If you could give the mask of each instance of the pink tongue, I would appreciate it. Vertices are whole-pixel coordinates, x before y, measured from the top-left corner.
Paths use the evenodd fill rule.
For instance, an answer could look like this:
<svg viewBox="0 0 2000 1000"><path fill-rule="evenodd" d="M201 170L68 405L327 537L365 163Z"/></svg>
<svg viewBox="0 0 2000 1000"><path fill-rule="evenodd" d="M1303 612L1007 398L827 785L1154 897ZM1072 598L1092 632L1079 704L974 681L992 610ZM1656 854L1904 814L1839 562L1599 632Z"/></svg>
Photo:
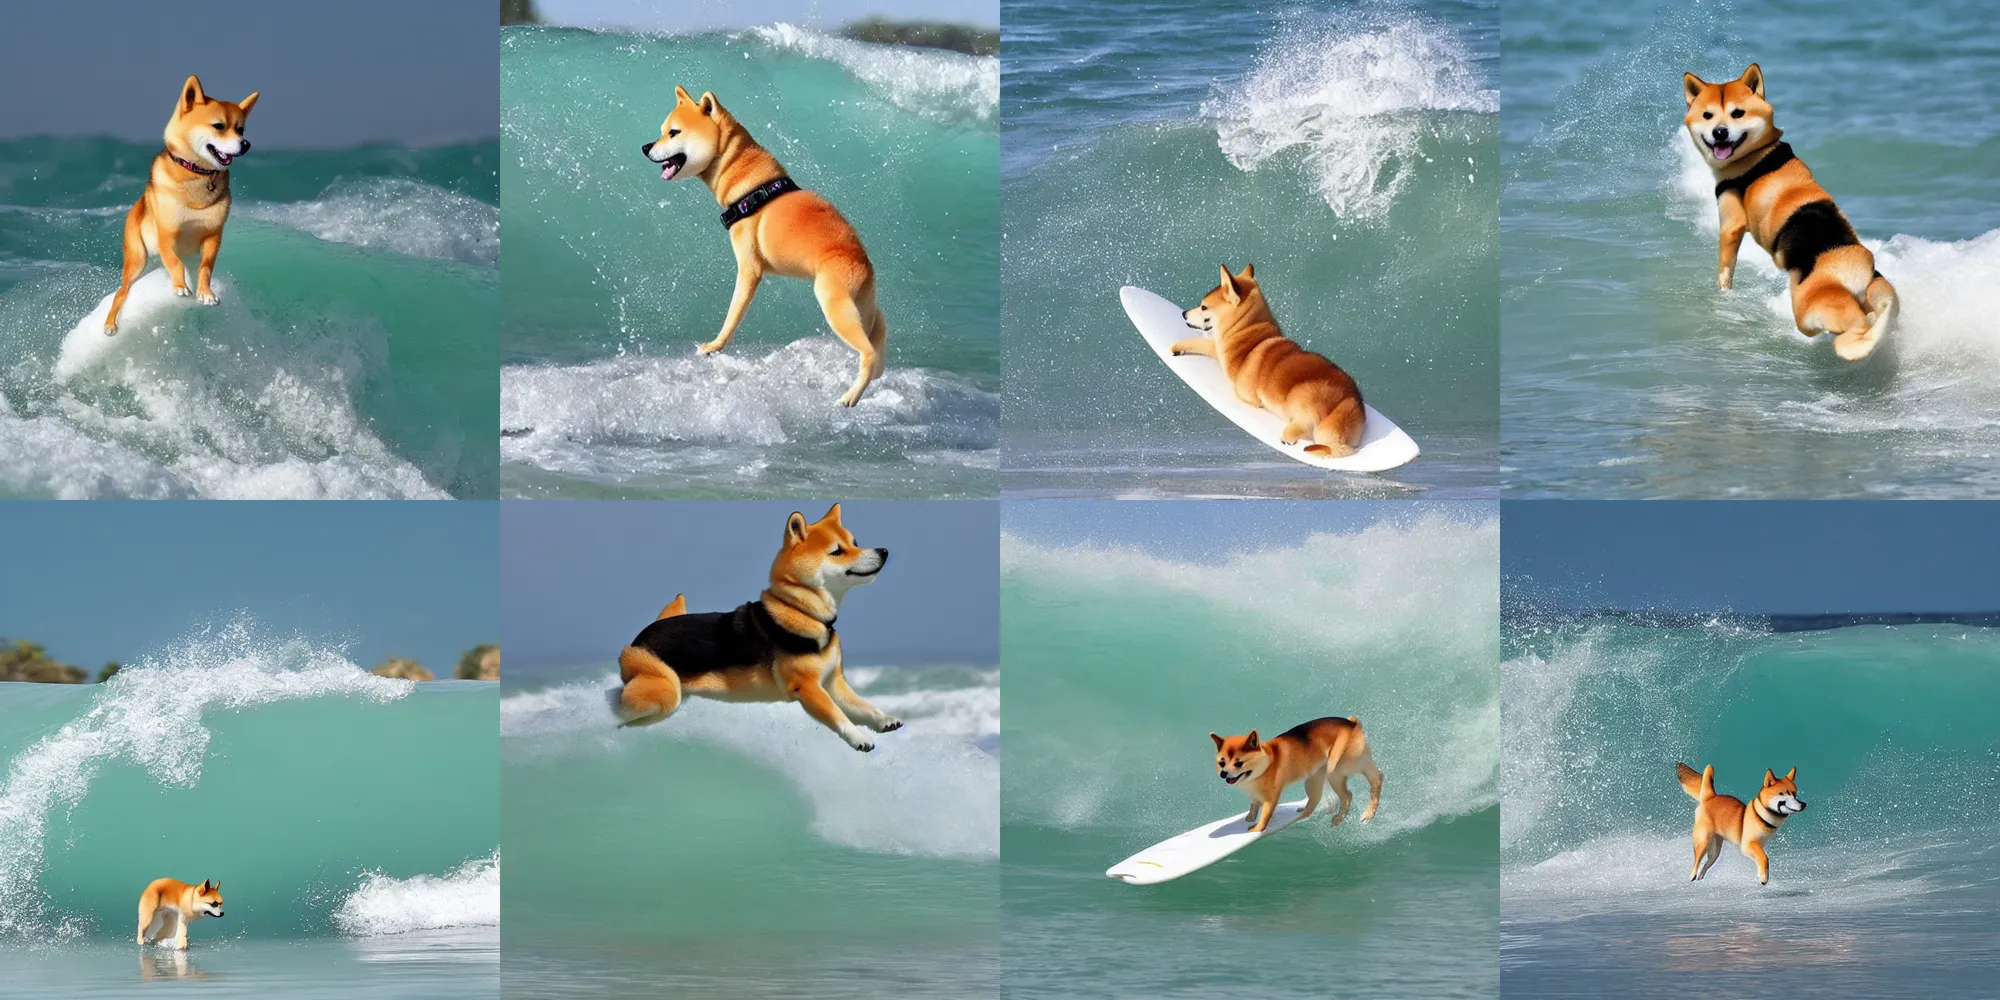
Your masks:
<svg viewBox="0 0 2000 1000"><path fill-rule="evenodd" d="M663 180L672 180L677 169L676 165L669 163L664 166L661 175Z"/></svg>
<svg viewBox="0 0 2000 1000"><path fill-rule="evenodd" d="M1714 151L1715 158L1719 161L1726 160L1733 154L1734 146L1717 146Z"/></svg>

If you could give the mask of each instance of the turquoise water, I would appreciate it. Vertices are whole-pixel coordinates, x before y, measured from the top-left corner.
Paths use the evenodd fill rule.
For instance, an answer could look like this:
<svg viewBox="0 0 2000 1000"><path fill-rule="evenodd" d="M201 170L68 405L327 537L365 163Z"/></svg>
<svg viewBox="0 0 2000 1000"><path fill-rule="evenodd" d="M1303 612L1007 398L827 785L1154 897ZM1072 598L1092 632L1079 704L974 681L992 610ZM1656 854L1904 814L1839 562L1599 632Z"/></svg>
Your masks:
<svg viewBox="0 0 2000 1000"><path fill-rule="evenodd" d="M791 704L734 704L692 699L663 724L618 730L607 697L619 687L614 663L584 667L511 673L501 707L504 834L509 853L504 898L504 985L507 996L685 996L778 997L992 996L998 988L998 673L990 668L946 667L847 668L858 691L907 722L866 755L856 753Z"/></svg>
<svg viewBox="0 0 2000 1000"><path fill-rule="evenodd" d="M1004 491L1010 496L1468 497L1494 494L1498 428L1495 240L1498 202L1497 3L1471 2L1341 6L1291 3L1218 15L1213 5L1174 0L1082 5L1033 0L1007 5L1003 26L1006 382ZM1153 357L1120 308L1118 287L1135 283L1187 305L1214 286L1222 264L1253 264L1280 322L1290 336L1334 359L1356 378L1367 400L1413 435L1425 452L1415 463L1381 477L1330 475L1272 453L1213 412Z"/></svg>
<svg viewBox="0 0 2000 1000"><path fill-rule="evenodd" d="M1915 498L1992 496L1997 486L1991 457L2000 445L2000 295L2000 204L1991 193L2000 166L1989 83L2000 71L1993 6L1974 0L1904 3L1637 3L1519 0L1505 9L1501 121L1507 182L1501 238L1505 475L1514 498ZM1681 125L1680 73L1730 80L1758 60L1785 137L1844 211L1902 297L1902 316L1882 355L1853 370L1795 332L1781 275L1761 248L1745 243L1733 291L1716 290L1717 227L1711 179Z"/></svg>
<svg viewBox="0 0 2000 1000"><path fill-rule="evenodd" d="M1188 561L1093 545L1049 547L1011 535L1003 540L1002 627L1007 674L1002 808L1004 997L1496 996L1499 691L1496 663L1499 527L1489 508L1460 517L1435 515L1210 560ZM1145 846L1244 808L1243 794L1216 781L1208 732L1276 731L1327 714L1359 716L1385 780L1377 819L1333 828L1319 816L1214 866L1160 886L1134 887L1104 877L1103 870Z"/></svg>
<svg viewBox="0 0 2000 1000"><path fill-rule="evenodd" d="M1679 627L1552 619L1514 622L1503 630L1503 669L1502 976L1507 991L1546 997L1683 997L1697 981L1702 995L1757 995L1778 981L1787 996L1925 997L1985 994L2000 965L1991 946L1991 915L2000 903L2000 813L1991 806L2000 788L1991 706L2000 702L2000 631L1953 625L1866 626L1781 634L1729 620ZM1703 882L1688 883L1693 805L1674 779L1675 760L1717 768L1717 790L1740 798L1754 794L1765 768L1796 771L1805 810L1769 841L1771 884L1758 886L1754 866L1729 845Z"/></svg>
<svg viewBox="0 0 2000 1000"><path fill-rule="evenodd" d="M164 318L123 331L100 360L79 366L64 337L119 281L122 219L142 190L156 146L92 139L32 138L0 142L0 346L10 360L0 371L0 498L492 498L498 490L492 338L498 310L498 148L491 142L422 149L372 145L343 150L256 150L232 171L233 208L216 273L221 307L172 309Z"/></svg>
<svg viewBox="0 0 2000 1000"><path fill-rule="evenodd" d="M253 638L229 628L132 665L102 685L0 684L0 938L6 945L0 976L67 995L126 995L154 978L200 978L225 995L328 995L331 981L364 996L492 996L497 988L498 844L495 683L438 682L422 685L373 677L332 650ZM221 882L227 913L190 924L187 959L134 944L136 901L145 885L158 876Z"/></svg>
<svg viewBox="0 0 2000 1000"><path fill-rule="evenodd" d="M672 36L510 27L502 35L503 217L511 236L502 337L502 454L506 495L646 498L837 494L872 497L992 497L996 491L998 396L998 62L939 51L863 45L781 25L732 33ZM696 180L667 184L639 153L671 108L676 82L696 94L712 90L803 186L825 194L859 230L875 266L889 331L886 375L852 411L835 403L853 377L854 355L828 331L807 282L781 278L766 281L727 352L704 359L693 349L718 331L734 285L734 263L712 194Z"/></svg>

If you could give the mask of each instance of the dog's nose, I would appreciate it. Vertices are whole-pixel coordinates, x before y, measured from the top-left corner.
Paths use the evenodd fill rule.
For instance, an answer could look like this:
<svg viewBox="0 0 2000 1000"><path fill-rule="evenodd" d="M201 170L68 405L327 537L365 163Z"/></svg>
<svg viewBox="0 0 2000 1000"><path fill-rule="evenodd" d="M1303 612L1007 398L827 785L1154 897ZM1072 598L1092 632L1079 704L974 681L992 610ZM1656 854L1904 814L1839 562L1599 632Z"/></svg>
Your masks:
<svg viewBox="0 0 2000 1000"><path fill-rule="evenodd" d="M1712 131L1713 137L1717 140L1724 140L1728 138L1729 132L1727 126L1718 125Z"/></svg>
<svg viewBox="0 0 2000 1000"><path fill-rule="evenodd" d="M650 155L650 150L655 144L655 142L649 142L642 145L642 155Z"/></svg>
<svg viewBox="0 0 2000 1000"><path fill-rule="evenodd" d="M882 565L886 566L889 555L889 551L885 548L878 548L874 550L882 561Z"/></svg>
<svg viewBox="0 0 2000 1000"><path fill-rule="evenodd" d="M237 155L241 155L248 152L251 147L251 143L246 139L242 141L241 150Z"/></svg>

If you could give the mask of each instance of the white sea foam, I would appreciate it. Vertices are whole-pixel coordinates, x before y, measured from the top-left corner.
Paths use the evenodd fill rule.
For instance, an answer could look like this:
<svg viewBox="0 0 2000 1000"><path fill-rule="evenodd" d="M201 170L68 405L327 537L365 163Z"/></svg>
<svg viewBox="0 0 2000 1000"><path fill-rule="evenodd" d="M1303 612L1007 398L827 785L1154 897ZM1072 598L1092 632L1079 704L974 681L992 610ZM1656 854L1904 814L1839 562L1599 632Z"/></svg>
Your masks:
<svg viewBox="0 0 2000 1000"><path fill-rule="evenodd" d="M492 267L500 263L499 209L493 205L428 184L402 178L371 178L338 182L313 200L287 203L241 203L232 210L238 215L273 222L334 242L384 249L409 256L449 259Z"/></svg>
<svg viewBox="0 0 2000 1000"><path fill-rule="evenodd" d="M865 755L854 752L791 704L725 704L690 698L668 721L639 730L617 730L606 699L617 688L617 676L505 697L500 708L503 739L576 738L599 741L609 753L622 741L658 739L729 749L773 767L812 805L811 832L832 844L868 852L950 858L991 859L999 855L999 759L976 744L983 735L998 734L999 675L967 688L871 693L869 681L882 681L887 673L856 669L848 676L859 692L905 721L905 729L879 736L876 750Z"/></svg>
<svg viewBox="0 0 2000 1000"><path fill-rule="evenodd" d="M415 931L494 926L500 923L501 877L500 855L496 853L467 861L443 875L420 875L398 879L376 871L364 875L358 887L339 904L332 916L335 926L344 933L358 938L400 934Z"/></svg>
<svg viewBox="0 0 2000 1000"><path fill-rule="evenodd" d="M201 722L208 711L335 695L386 702L407 696L414 683L373 676L338 653L298 643L280 643L261 638L249 626L239 623L194 635L177 648L127 667L100 687L88 712L14 756L0 790L0 938L71 938L87 930L83 919L52 915L39 879L45 866L44 847L51 815L73 808L84 799L101 768L116 762L133 763L162 785L191 788L199 783L211 733Z"/></svg>
<svg viewBox="0 0 2000 1000"><path fill-rule="evenodd" d="M749 29L750 35L772 46L835 63L903 109L940 120L975 119L988 122L996 116L1000 94L1000 60L935 49L861 43L781 22Z"/></svg>
<svg viewBox="0 0 2000 1000"><path fill-rule="evenodd" d="M1303 158L1314 188L1327 205L1343 218L1380 219L1414 171L1428 166L1452 176L1472 175L1472 164L1428 165L1421 148L1428 129L1419 112L1454 111L1493 114L1498 111L1498 91L1482 87L1475 57L1449 28L1411 16L1400 15L1361 26L1340 23L1287 30L1266 46L1246 80L1204 103L1201 113L1214 123L1221 150L1236 168L1250 172L1291 153Z"/></svg>

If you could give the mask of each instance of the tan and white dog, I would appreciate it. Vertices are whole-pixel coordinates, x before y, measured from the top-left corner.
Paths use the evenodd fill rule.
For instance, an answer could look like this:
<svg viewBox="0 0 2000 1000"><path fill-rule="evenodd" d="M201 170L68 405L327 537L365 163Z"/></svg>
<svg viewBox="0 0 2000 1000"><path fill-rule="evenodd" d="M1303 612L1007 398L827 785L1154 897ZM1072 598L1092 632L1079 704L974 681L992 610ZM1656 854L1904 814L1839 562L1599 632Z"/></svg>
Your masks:
<svg viewBox="0 0 2000 1000"><path fill-rule="evenodd" d="M658 139L641 146L648 159L662 166L662 179L700 177L719 201L737 265L734 293L719 334L698 348L703 355L723 350L735 334L766 272L811 281L823 314L835 334L859 355L859 373L839 402L853 407L883 369L887 327L876 301L875 271L856 230L827 200L794 184L781 166L708 91L696 99L676 85L676 105L664 121Z"/></svg>
<svg viewBox="0 0 2000 1000"><path fill-rule="evenodd" d="M165 147L151 163L148 184L139 201L128 211L124 227L122 282L104 322L105 335L115 335L118 318L131 288L151 257L158 256L171 277L175 294L184 297L190 294L185 257L200 255L193 293L200 303L211 306L219 302L210 283L230 205L229 170L234 160L251 148L244 133L248 115L260 97L256 91L236 103L208 98L196 76L190 76L183 86L163 135Z"/></svg>
<svg viewBox="0 0 2000 1000"><path fill-rule="evenodd" d="M1235 276L1221 266L1219 286L1203 297L1200 305L1183 313L1185 324L1209 335L1177 341L1171 348L1173 355L1200 355L1216 358L1241 403L1262 408L1285 420L1281 441L1288 445L1310 436L1313 442L1304 449L1312 455L1342 457L1353 454L1363 438L1366 419L1362 396L1356 382L1330 359L1306 349L1283 335L1255 279L1253 266L1247 266Z"/></svg>
<svg viewBox="0 0 2000 1000"><path fill-rule="evenodd" d="M1329 781L1340 803L1330 822L1337 827L1344 819L1352 805L1347 780L1356 773L1364 775L1370 787L1370 800L1360 819L1368 823L1377 812L1383 777L1373 760L1365 734L1357 718L1326 717L1303 723L1265 742L1254 729L1244 736L1223 737L1211 732L1219 775L1228 784L1241 787L1253 804L1245 817L1254 832L1264 831L1287 786L1303 780L1308 799L1300 821L1314 813Z"/></svg>
<svg viewBox="0 0 2000 1000"><path fill-rule="evenodd" d="M768 587L759 598L728 612L689 614L680 594L619 655L623 687L616 706L625 726L649 725L664 720L676 710L686 695L729 701L794 702L858 751L872 751L875 743L855 723L881 733L901 728L902 722L863 699L844 679L840 642L834 628L841 600L850 589L872 582L888 561L887 549L861 547L841 522L841 506L836 503L818 522L809 523L796 511L787 518L782 546L771 567Z"/></svg>
<svg viewBox="0 0 2000 1000"><path fill-rule="evenodd" d="M1677 777L1685 792L1697 802L1692 834L1694 858L1691 880L1699 880L1719 857L1723 840L1738 844L1742 853L1756 863L1760 884L1769 884L1769 859L1763 844L1789 817L1803 811L1807 805L1797 797L1796 767L1780 779L1768 768L1758 793L1749 804L1733 796L1719 795L1714 791L1714 769L1712 764L1698 773L1684 763L1676 762Z"/></svg>
<svg viewBox="0 0 2000 1000"><path fill-rule="evenodd" d="M1739 79L1712 84L1684 73L1685 125L1697 150L1715 177L1720 226L1718 286L1729 290L1741 240L1747 232L1788 273L1795 327L1806 337L1833 333L1835 353L1844 360L1858 360L1870 354L1894 317L1898 301L1893 287L1875 268L1874 258L1830 197L1782 139L1759 66L1753 63Z"/></svg>
<svg viewBox="0 0 2000 1000"><path fill-rule="evenodd" d="M172 947L178 950L187 949L187 926L191 921L205 917L224 917L223 899L218 883L206 880L197 886L170 878L159 878L148 884L139 899L137 943L142 946L162 939L172 933Z"/></svg>

